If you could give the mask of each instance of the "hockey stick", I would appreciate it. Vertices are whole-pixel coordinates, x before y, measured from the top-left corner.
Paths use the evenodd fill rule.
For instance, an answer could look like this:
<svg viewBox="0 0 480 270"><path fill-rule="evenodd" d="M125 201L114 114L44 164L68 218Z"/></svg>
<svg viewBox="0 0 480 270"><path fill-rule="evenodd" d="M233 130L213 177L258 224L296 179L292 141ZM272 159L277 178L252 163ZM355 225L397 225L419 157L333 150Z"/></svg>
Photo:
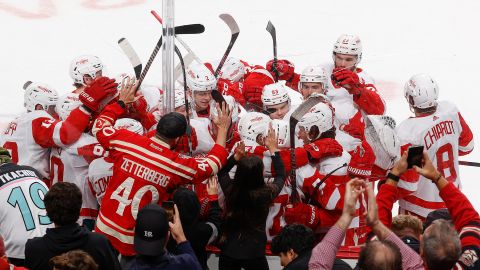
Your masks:
<svg viewBox="0 0 480 270"><path fill-rule="evenodd" d="M189 105L187 93L186 77L185 66L182 55L180 51L176 45L175 46L175 52L177 55L179 59L182 68L183 76L183 85L185 101L186 116L187 124L187 128L186 132L189 150L189 154L192 158L193 154L192 144L191 137L191 130L189 112Z"/></svg>
<svg viewBox="0 0 480 270"><path fill-rule="evenodd" d="M239 29L238 25L234 19L230 14L220 14L219 16L227 25L230 29L231 31L231 37L230 42L222 58L215 71L214 76L217 77L227 58L235 42L239 35L240 30Z"/></svg>
<svg viewBox="0 0 480 270"><path fill-rule="evenodd" d="M459 162L460 165L469 166L476 167L480 167L480 163L478 162L461 161L460 161Z"/></svg>
<svg viewBox="0 0 480 270"><path fill-rule="evenodd" d="M118 43L124 53L128 58L130 62L134 69L136 79L139 79L141 74L142 69L142 65L141 61L139 57L129 42L126 38L122 38L118 40Z"/></svg>
<svg viewBox="0 0 480 270"><path fill-rule="evenodd" d="M205 29L203 25L199 24L191 24L187 25L175 26L175 33L178 34L196 34L203 33ZM162 35L157 43L147 63L140 76L137 89L139 89L141 84L143 81L147 73L163 43L163 37Z"/></svg>
<svg viewBox="0 0 480 270"><path fill-rule="evenodd" d="M325 100L322 96L314 96L309 98L300 105L292 114L289 121L290 125L290 143L291 141L290 156L291 164L290 179L292 187L292 191L291 202L294 203L297 201L298 197L296 181L296 174L295 151L295 130L297 124L301 119L312 107L321 102Z"/></svg>
<svg viewBox="0 0 480 270"><path fill-rule="evenodd" d="M273 44L274 59L273 62L273 70L275 74L275 82L278 82L279 77L279 73L277 69L277 47L276 34L276 30L274 26L271 22L272 21L268 21L268 23L266 29L270 34L272 36Z"/></svg>

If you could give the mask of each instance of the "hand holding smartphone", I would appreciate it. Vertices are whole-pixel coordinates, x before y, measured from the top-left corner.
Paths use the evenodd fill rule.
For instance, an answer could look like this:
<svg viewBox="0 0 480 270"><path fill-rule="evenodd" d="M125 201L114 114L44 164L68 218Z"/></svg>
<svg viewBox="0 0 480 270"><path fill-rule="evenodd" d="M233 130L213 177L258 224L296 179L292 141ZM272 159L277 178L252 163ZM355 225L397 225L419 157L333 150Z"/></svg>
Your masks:
<svg viewBox="0 0 480 270"><path fill-rule="evenodd" d="M407 159L408 167L406 168L413 168L413 166L422 167L422 163L424 146L412 146L408 148L408 154Z"/></svg>
<svg viewBox="0 0 480 270"><path fill-rule="evenodd" d="M173 222L174 218L175 211L174 208L174 202L172 201L165 201L163 202L162 203L162 208L166 211L167 217L169 221L169 222Z"/></svg>

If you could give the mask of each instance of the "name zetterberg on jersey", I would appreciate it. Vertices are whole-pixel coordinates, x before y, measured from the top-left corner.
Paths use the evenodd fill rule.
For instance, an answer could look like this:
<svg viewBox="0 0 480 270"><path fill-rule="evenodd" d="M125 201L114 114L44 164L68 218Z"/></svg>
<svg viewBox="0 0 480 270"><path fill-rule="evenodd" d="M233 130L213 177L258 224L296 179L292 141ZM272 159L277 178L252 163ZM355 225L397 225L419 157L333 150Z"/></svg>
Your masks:
<svg viewBox="0 0 480 270"><path fill-rule="evenodd" d="M170 176L165 175L140 164L129 159L124 157L123 162L120 168L126 172L127 172L145 180L159 185L163 187L167 186L170 180Z"/></svg>
<svg viewBox="0 0 480 270"><path fill-rule="evenodd" d="M424 137L424 142L427 149L427 150L438 140L443 137L447 135L455 134L454 124L453 121L442 121L431 128Z"/></svg>
<svg viewBox="0 0 480 270"><path fill-rule="evenodd" d="M13 180L14 180L25 177L37 177L36 173L34 171L28 170L24 169L26 170L19 170L8 172L5 173L0 175L0 182L1 180L3 185L4 184Z"/></svg>

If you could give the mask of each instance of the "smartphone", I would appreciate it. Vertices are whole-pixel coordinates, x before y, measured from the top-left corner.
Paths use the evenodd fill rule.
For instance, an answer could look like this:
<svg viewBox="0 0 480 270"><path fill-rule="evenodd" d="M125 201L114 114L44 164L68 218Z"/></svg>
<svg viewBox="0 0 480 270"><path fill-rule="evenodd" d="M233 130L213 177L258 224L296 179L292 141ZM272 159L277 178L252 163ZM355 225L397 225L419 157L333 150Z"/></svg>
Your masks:
<svg viewBox="0 0 480 270"><path fill-rule="evenodd" d="M422 163L424 146L412 146L408 148L408 154L407 158L408 168L412 168L414 166L422 167Z"/></svg>
<svg viewBox="0 0 480 270"><path fill-rule="evenodd" d="M170 222L173 222L174 214L174 202L172 201L166 201L162 202L162 208L166 211L167 217Z"/></svg>

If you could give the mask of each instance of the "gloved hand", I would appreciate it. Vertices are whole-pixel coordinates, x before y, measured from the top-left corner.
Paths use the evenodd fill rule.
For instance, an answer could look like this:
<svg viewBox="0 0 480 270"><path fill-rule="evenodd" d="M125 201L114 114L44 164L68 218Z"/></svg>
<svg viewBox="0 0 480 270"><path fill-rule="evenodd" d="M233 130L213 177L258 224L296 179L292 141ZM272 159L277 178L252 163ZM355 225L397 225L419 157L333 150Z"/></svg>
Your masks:
<svg viewBox="0 0 480 270"><path fill-rule="evenodd" d="M306 150L311 158L316 159L321 159L327 157L341 156L343 151L343 147L334 139L328 138L324 138L315 141L311 143L304 145L305 150Z"/></svg>
<svg viewBox="0 0 480 270"><path fill-rule="evenodd" d="M235 82L228 80L220 78L217 82L217 86L218 92L219 90L222 95L227 95L232 96L235 100L237 102L244 106L246 101L243 95L243 83L239 82Z"/></svg>
<svg viewBox="0 0 480 270"><path fill-rule="evenodd" d="M247 89L246 87L245 96L246 102L248 102L256 105L260 111L262 109L263 103L261 98L262 94L263 88L257 87L248 87Z"/></svg>
<svg viewBox="0 0 480 270"><path fill-rule="evenodd" d="M314 229L319 225L320 221L320 210L313 205L303 203L299 203L295 205L288 204L285 208L284 218L287 224L292 224L296 223L298 224L302 224L312 229Z"/></svg>
<svg viewBox="0 0 480 270"><path fill-rule="evenodd" d="M358 145L354 151L351 151L351 159L347 168L349 175L356 177L361 177L359 178L367 179L370 177L375 160L375 155L371 147L366 141L362 141L361 145Z"/></svg>
<svg viewBox="0 0 480 270"><path fill-rule="evenodd" d="M192 130L191 131L190 135L188 133L180 137L178 142L175 148L175 151L186 154L189 154L189 148L188 139L190 138L192 145L192 151L195 150L198 145L198 141L195 129L191 127L187 127Z"/></svg>
<svg viewBox="0 0 480 270"><path fill-rule="evenodd" d="M94 112L98 112L102 109L101 107L102 101L107 98L111 97L117 93L117 84L114 79L111 79L107 77L101 77L96 79L92 84L88 86L80 93L79 98L83 105L89 109Z"/></svg>
<svg viewBox="0 0 480 270"><path fill-rule="evenodd" d="M269 61L268 61L266 65L266 68L272 75L275 78L275 67L278 72L279 76L278 80L284 80L288 81L292 79L295 73L294 71L295 67L293 63L292 63L288 60L277 60L276 67L273 64L274 60L273 59Z"/></svg>
<svg viewBox="0 0 480 270"><path fill-rule="evenodd" d="M364 85L360 80L356 72L354 72L349 69L347 69L343 68L343 69L334 70L332 74L332 78L342 87L346 89L349 93L353 95L357 95L361 93L365 86Z"/></svg>
<svg viewBox="0 0 480 270"><path fill-rule="evenodd" d="M359 110L354 116L350 119L348 124L343 124L338 128L353 137L362 140L364 140L365 128L365 124L363 120L363 116L361 114Z"/></svg>

